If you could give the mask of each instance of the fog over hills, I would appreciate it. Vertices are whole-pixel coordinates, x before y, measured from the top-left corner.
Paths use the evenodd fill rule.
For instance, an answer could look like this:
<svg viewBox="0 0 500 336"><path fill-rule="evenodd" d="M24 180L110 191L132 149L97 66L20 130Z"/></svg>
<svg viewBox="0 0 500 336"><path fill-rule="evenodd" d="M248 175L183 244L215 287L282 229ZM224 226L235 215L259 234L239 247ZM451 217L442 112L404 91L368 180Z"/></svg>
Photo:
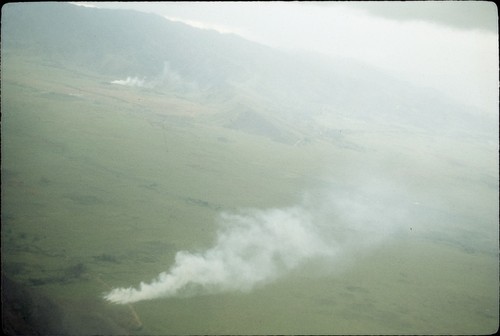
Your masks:
<svg viewBox="0 0 500 336"><path fill-rule="evenodd" d="M358 120L375 125L401 127L438 132L491 133L496 131L494 124L474 108L453 103L431 89L419 88L385 74L381 71L351 60L326 58L316 55L285 52L251 42L237 36L199 29L155 15L125 10L114 10L79 7L64 3L30 3L4 7L5 17L3 21L2 52L6 54L13 52L29 55L37 55L54 66L80 69L115 78L114 83L158 90L169 90L208 103L215 103L222 113L217 122L248 132L263 135L282 142L295 143L304 136L322 137L332 129L346 128L338 123L338 118Z"/></svg>

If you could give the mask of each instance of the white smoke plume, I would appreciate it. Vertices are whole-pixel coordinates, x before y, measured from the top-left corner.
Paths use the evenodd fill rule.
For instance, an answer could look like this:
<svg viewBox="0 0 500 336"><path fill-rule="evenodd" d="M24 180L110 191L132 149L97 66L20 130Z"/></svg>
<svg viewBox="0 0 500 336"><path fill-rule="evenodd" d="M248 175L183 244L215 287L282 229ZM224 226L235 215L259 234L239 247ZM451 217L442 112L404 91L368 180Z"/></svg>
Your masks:
<svg viewBox="0 0 500 336"><path fill-rule="evenodd" d="M166 272L162 273L150 283L141 282L138 288L115 288L103 297L109 301L122 304L163 297L188 296L229 291L249 291L255 287L275 280L289 271L309 261L318 260L335 260L341 252L344 257L349 250L369 247L390 234L400 221L401 204L394 202L395 197L385 198L378 193L365 192L361 193L340 193L335 195L320 197L322 201L309 198L298 206L280 209L260 210L247 210L232 214L226 213L221 214L220 221L221 226L214 246L202 253L193 253L181 251L176 254L174 265Z"/></svg>
<svg viewBox="0 0 500 336"><path fill-rule="evenodd" d="M159 87L166 87L170 89L179 90L192 90L197 88L195 84L184 79L170 66L169 62L165 61L163 65L162 71L155 76L147 79L145 78L141 79L138 77L132 77L128 76L126 79L118 80L111 81L111 84L116 84L126 86L144 88L151 89Z"/></svg>
<svg viewBox="0 0 500 336"><path fill-rule="evenodd" d="M115 80L110 83L115 84L121 85L135 87L145 87L145 79L140 79L137 77L128 77L124 80Z"/></svg>
<svg viewBox="0 0 500 336"><path fill-rule="evenodd" d="M197 254L181 251L176 254L175 263L167 273L162 273L151 284L141 283L139 289L131 288L116 288L105 296L107 300L118 303L128 303L160 297L170 297L180 295L192 295L202 292L214 293L224 291L249 291L255 286L272 280L310 258L335 254L335 248L325 242L317 231L310 213L299 207L276 209L265 211L251 210L238 214L221 214L222 228L219 232L215 246L201 254Z"/></svg>

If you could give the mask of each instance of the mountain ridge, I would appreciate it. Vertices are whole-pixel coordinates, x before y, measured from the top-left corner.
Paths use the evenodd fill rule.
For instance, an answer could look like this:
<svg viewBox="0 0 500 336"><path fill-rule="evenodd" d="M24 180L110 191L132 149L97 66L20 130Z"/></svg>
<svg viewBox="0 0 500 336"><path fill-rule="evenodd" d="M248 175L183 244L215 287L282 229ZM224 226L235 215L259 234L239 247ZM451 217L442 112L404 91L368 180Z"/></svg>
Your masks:
<svg viewBox="0 0 500 336"><path fill-rule="evenodd" d="M291 132L288 126L299 127L304 134L316 134L334 126L323 123L324 115L361 120L374 124L422 129L438 132L449 129L462 132L472 129L488 129L488 122L475 117L470 108L451 102L438 93L414 86L385 74L381 71L354 61L342 62L289 53L246 40L235 35L200 29L156 15L127 10L89 8L63 3L23 3L3 6L2 39L2 53L34 54L64 67L77 67L126 82L130 77L130 83L153 86L166 86L165 90L176 90L181 93L194 90L206 103L214 102L238 114L232 120L240 120L238 128L243 130L241 122L249 118L259 124L266 120L264 134L271 132L276 140L277 132L270 129L281 128L283 134ZM252 112L239 111L242 104L247 105ZM253 124L248 131L256 132Z"/></svg>

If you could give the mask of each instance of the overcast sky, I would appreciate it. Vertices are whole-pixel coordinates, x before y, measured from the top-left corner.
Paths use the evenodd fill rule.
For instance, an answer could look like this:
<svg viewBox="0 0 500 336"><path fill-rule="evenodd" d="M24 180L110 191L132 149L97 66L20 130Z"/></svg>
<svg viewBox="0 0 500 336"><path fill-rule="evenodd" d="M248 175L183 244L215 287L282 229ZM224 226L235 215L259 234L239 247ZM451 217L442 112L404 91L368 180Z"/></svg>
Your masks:
<svg viewBox="0 0 500 336"><path fill-rule="evenodd" d="M201 28L217 30L221 32L237 34L251 40L275 47L313 51L325 54L354 58L388 70L410 81L438 89L464 103L475 105L497 114L498 106L498 35L496 6L493 2L469 1L438 1L390 2L166 2L134 2L90 3L99 7L133 9L154 13Z"/></svg>

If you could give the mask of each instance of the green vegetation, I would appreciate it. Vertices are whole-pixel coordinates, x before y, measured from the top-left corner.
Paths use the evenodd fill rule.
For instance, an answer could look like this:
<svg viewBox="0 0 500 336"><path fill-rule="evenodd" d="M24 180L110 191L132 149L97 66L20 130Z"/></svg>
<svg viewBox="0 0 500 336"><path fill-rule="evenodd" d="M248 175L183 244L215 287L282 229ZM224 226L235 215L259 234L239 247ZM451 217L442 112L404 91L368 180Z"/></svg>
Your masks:
<svg viewBox="0 0 500 336"><path fill-rule="evenodd" d="M390 172L395 181L405 181L414 194L432 187L438 194L425 194L437 213L438 223L431 212L416 215L412 233L401 238L404 243L381 247L374 255L348 256L354 263L345 270L311 278L299 270L288 278L246 294L233 293L182 299L159 300L137 303L135 307L144 324L144 333L361 333L378 331L386 333L416 332L489 332L495 325L496 261L494 230L495 186L490 164L480 167L482 172L474 175L480 160L450 163L458 154L446 140L439 142L447 155L429 161L425 143L409 155L406 148L414 143L403 135L354 135L349 138L362 148L362 152L320 141L296 147L201 121L211 114L211 109L193 102L185 104L197 115L183 116L180 109L169 111L157 106L154 99L165 99L165 106L180 104L166 95L106 84L106 80L42 66L19 59L5 59L3 63L2 102L2 258L3 272L59 301L66 301L63 309L71 311L75 304L111 318L100 297L106 289L103 282L112 286L126 286L153 278L171 265L177 250L201 250L210 246L215 238L217 212L243 207L277 207L295 204L305 189L328 183L321 176L335 177L338 185L349 185L356 174L352 169L365 169L376 154L369 154L375 147L387 151L387 162L376 170L390 171L395 155L402 155L408 166ZM488 158L480 144L464 140L461 150L470 149L470 155ZM453 200L460 205L454 220L445 213L451 210L438 199ZM154 104L145 99L135 104L130 104L140 95L150 95ZM464 218L466 214L475 218L476 227L471 228ZM432 227L419 221L434 221ZM445 224L440 218L458 222ZM437 138L424 138L431 143Z"/></svg>
<svg viewBox="0 0 500 336"><path fill-rule="evenodd" d="M136 283L150 277L172 264L175 251L182 249L202 249L213 243L217 211L246 207L259 207L287 205L299 198L304 182L302 177L308 168L301 158L295 157L293 149L262 137L240 134L230 129L206 125L189 116L176 116L183 112L176 109L173 113L145 103L131 107L128 100L134 100L128 95L139 94L132 89L102 84L103 79L79 77L71 72L37 65L20 59L13 60L5 58L3 62L2 103L3 118L2 129L2 227L2 268L15 279L62 300L70 296L76 300L86 300L91 296L90 304L100 307L101 293L107 290L95 276L114 286ZM176 104L165 96L165 106ZM202 107L192 103L194 109L204 112Z"/></svg>
<svg viewBox="0 0 500 336"><path fill-rule="evenodd" d="M498 326L498 144L487 132L441 132L399 122L366 123L360 115L325 113L315 117L327 120L323 129L309 120L299 125L284 118L290 105L281 105L281 97L271 107L249 82L242 83L231 100L224 100L220 90L215 98L202 89L183 93L167 86L145 88L110 84L116 77L114 70L128 66L121 63L106 73L98 74L104 63L88 68L81 59L75 64L48 61L32 51L2 50L2 192L2 272L16 295L12 300L53 312L37 315L28 308L21 310L38 318L27 321L39 326L42 318L44 331L67 334L78 332L93 334L415 334L493 333ZM400 228L380 245L341 253L329 266L312 261L281 279L247 293L227 293L146 301L125 307L104 302L102 294L116 287L135 285L154 278L173 264L177 250L202 251L212 246L216 236L218 214L243 208L281 208L299 203L308 191L339 190L339 195L354 195L368 181L396 198L408 198ZM381 204L380 219L391 205L375 198L362 204ZM366 219L367 226L378 219Z"/></svg>

